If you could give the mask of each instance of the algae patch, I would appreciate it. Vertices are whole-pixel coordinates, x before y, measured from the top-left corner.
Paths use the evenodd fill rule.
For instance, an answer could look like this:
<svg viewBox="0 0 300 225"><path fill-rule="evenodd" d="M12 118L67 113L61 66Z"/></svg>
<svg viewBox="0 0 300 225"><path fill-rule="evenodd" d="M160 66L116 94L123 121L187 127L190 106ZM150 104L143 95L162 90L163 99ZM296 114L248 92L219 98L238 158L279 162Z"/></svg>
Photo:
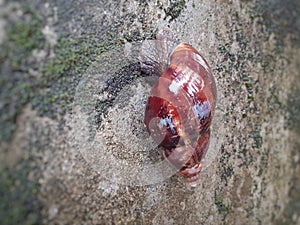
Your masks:
<svg viewBox="0 0 300 225"><path fill-rule="evenodd" d="M27 178L30 170L25 160L15 168L11 169L7 168L1 169L0 178L0 212L1 224L29 224L27 225L39 224L41 219L40 216L40 207L41 207L36 195L37 191L37 186L36 182L32 181Z"/></svg>
<svg viewBox="0 0 300 225"><path fill-rule="evenodd" d="M215 205L217 206L219 213L227 214L228 213L230 209L228 205L225 204L223 198L219 196L215 196Z"/></svg>
<svg viewBox="0 0 300 225"><path fill-rule="evenodd" d="M40 84L40 89L33 99L32 102L34 107L38 112L39 115L45 115L54 118L58 115L63 115L66 111L71 110L74 94L77 86L85 71L91 64L99 59L102 53L119 46L123 44L122 39L115 39L106 41L102 41L95 38L82 38L72 39L63 37L58 42L54 50L55 54L55 58L50 58L43 68L42 71L43 75Z"/></svg>
<svg viewBox="0 0 300 225"><path fill-rule="evenodd" d="M40 17L34 9L27 7L29 6L21 5L23 6L19 9L23 11L19 18L12 19L8 19L5 27L6 37L5 41L1 44L0 61L1 66L5 61L8 61L13 70L22 70L28 63L28 56L30 56L33 50L43 48L44 44L44 37L42 33L42 21Z"/></svg>
<svg viewBox="0 0 300 225"><path fill-rule="evenodd" d="M17 20L8 22L6 26L6 40L1 44L0 61L1 70L0 87L0 96L1 100L0 109L0 140L9 140L16 127L15 122L17 116L27 102L28 103L34 94L35 79L29 75L28 71L30 67L34 68L34 62L30 59L33 50L43 47L44 41L41 31L42 24L38 16L32 9L24 8L23 16Z"/></svg>

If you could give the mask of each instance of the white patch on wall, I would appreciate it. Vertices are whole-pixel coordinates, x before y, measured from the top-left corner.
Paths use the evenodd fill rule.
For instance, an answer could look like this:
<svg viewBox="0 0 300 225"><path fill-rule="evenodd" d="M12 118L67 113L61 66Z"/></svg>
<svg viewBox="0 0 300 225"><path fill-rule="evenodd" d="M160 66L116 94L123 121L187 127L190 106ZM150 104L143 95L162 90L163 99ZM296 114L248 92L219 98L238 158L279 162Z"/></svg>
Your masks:
<svg viewBox="0 0 300 225"><path fill-rule="evenodd" d="M54 30L54 28L47 25L42 29L42 32L45 37L47 42L52 46L54 46L57 42L58 37Z"/></svg>

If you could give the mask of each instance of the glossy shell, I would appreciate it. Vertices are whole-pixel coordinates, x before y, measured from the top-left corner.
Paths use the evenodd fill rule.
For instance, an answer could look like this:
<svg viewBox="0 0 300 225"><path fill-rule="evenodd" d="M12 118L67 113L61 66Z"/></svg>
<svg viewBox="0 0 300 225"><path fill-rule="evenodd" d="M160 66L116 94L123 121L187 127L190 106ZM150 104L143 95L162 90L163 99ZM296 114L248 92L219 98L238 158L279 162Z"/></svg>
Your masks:
<svg viewBox="0 0 300 225"><path fill-rule="evenodd" d="M213 75L209 66L205 59L190 45L186 43L180 43L173 51L170 55L170 62L168 67L164 73L160 76L157 82L153 87L146 106L144 121L148 131L153 139L164 149L164 154L170 162L178 168L179 172L191 186L196 186L202 166L202 161L209 146L210 134L210 126L216 102L216 87Z"/></svg>

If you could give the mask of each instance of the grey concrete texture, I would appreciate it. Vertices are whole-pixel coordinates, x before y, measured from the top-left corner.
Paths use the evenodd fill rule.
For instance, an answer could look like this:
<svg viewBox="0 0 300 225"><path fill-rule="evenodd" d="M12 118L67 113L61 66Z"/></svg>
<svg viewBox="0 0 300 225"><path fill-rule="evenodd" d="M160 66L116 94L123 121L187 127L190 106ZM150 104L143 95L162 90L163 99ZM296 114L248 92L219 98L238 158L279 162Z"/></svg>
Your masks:
<svg viewBox="0 0 300 225"><path fill-rule="evenodd" d="M166 0L148 1L133 0L109 1L88 1L34 0L15 1L1 0L0 5L0 45L4 53L0 54L1 69L0 88L1 134L0 169L10 175L1 177L0 191L3 198L1 208L2 224L24 223L35 224L300 224L300 23L300 3L296 0L280 1L239 0L225 1ZM193 188L188 187L177 173L162 157L162 153L149 136L143 124L145 106L151 87L157 78L140 72L141 49L152 47L145 42L154 42L157 32L169 28L177 41L189 43L201 53L211 66L217 85L217 105L212 127L212 139L198 186ZM26 199L16 205L9 203L15 198ZM161 60L167 60L170 49L166 48ZM14 182L9 185L7 181L11 175ZM23 210L12 213L16 207ZM18 171L26 171L18 177ZM153 49L143 49L149 53Z"/></svg>

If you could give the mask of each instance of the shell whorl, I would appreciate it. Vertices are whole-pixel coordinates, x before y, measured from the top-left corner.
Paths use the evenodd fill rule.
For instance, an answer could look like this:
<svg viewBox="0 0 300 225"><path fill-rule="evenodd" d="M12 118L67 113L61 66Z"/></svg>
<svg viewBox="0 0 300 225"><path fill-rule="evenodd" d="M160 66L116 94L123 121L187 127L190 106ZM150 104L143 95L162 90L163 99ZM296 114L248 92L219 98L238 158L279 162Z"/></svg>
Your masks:
<svg viewBox="0 0 300 225"><path fill-rule="evenodd" d="M198 179L201 168L201 161L205 155L209 145L210 133L210 126L216 102L216 87L213 75L209 66L205 59L190 45L186 43L180 43L171 53L169 57L169 65L159 78L157 82L152 88L146 107L144 122L151 136L164 150L164 154L172 164L173 164L179 169L179 173L184 177L187 183L194 185Z"/></svg>

